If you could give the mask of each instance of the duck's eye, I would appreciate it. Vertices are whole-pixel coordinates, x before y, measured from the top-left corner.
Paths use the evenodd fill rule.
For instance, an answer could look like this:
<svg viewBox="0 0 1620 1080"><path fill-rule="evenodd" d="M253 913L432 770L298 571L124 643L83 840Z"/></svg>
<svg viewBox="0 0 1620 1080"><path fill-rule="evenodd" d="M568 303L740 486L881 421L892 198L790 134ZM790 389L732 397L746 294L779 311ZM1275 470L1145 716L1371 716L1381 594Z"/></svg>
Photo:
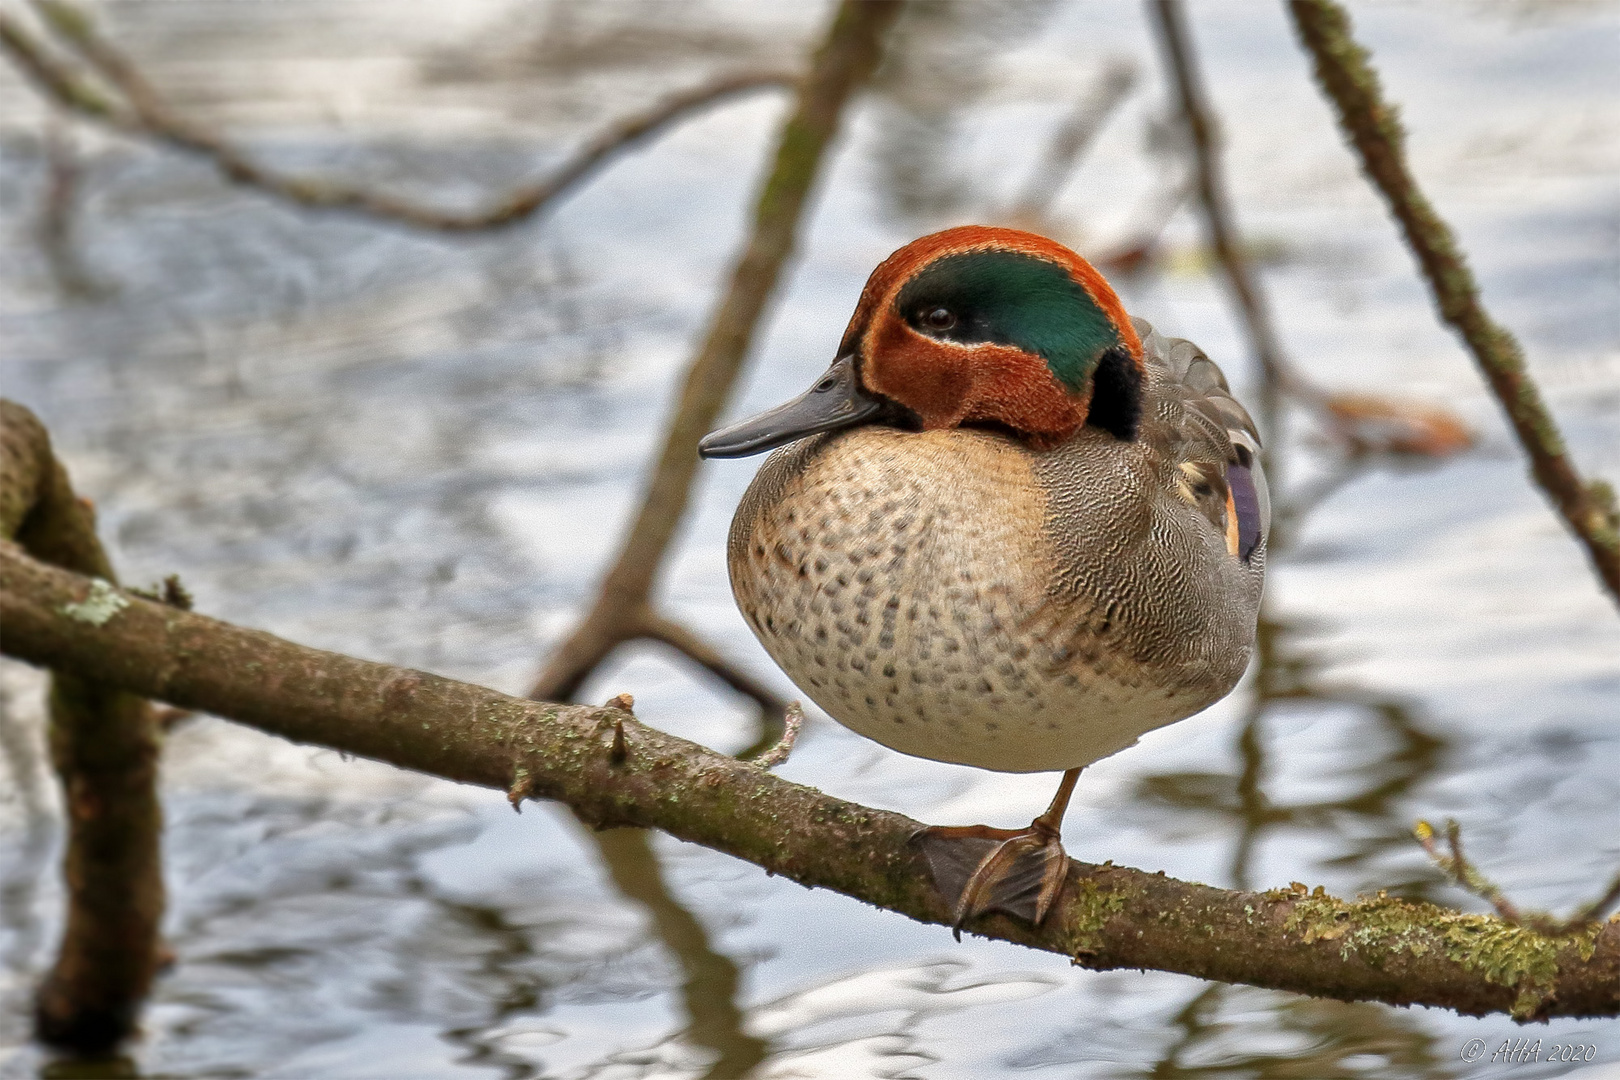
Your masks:
<svg viewBox="0 0 1620 1080"><path fill-rule="evenodd" d="M957 315L946 307L937 307L926 311L923 315L923 321L928 328L936 330L949 330L957 324Z"/></svg>

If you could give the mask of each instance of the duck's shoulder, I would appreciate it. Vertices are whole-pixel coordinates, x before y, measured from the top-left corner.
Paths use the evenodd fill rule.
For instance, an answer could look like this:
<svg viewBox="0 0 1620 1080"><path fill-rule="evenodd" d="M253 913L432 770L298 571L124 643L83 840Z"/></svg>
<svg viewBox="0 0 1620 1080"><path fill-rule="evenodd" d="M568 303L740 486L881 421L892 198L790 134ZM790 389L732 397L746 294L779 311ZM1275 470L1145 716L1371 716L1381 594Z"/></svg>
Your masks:
<svg viewBox="0 0 1620 1080"><path fill-rule="evenodd" d="M1132 320L1144 348L1140 415L1135 438L1125 442L1089 425L1050 456L1040 469L1059 506L1069 504L1078 518L1094 507L1118 505L1117 529L1148 534L1155 526L1155 507L1181 518L1191 511L1207 518L1235 556L1247 562L1269 529L1269 500L1260 459L1261 441L1253 419L1232 393L1221 368L1192 342L1159 334L1146 320Z"/></svg>
<svg viewBox="0 0 1620 1080"><path fill-rule="evenodd" d="M1171 457L1184 456L1191 460L1237 460L1239 447L1257 456L1261 445L1258 429L1250 414L1232 393L1221 368L1191 341L1163 336L1144 320L1133 319L1144 349L1143 439L1156 451Z"/></svg>

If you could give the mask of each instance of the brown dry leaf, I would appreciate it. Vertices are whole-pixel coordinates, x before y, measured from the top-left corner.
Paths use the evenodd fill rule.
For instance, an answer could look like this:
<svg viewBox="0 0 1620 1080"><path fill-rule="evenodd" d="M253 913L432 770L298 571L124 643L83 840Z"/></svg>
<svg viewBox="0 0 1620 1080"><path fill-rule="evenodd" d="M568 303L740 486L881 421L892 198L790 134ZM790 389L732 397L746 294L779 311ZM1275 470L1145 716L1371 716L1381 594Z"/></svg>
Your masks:
<svg viewBox="0 0 1620 1080"><path fill-rule="evenodd" d="M1474 433L1455 414L1442 407L1412 400L1359 393L1339 393L1326 397L1324 404L1343 435L1361 452L1397 454L1438 459L1449 457L1470 447L1474 441Z"/></svg>

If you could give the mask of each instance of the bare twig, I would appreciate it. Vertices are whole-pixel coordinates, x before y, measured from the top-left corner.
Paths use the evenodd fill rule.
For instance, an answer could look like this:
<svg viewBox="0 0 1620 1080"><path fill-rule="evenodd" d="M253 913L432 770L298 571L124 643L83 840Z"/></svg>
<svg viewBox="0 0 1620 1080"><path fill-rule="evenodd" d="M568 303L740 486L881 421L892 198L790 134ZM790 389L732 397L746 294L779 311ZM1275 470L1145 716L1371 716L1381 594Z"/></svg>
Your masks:
<svg viewBox="0 0 1620 1080"><path fill-rule="evenodd" d="M1295 371L1287 361L1275 331L1265 296L1254 278L1238 238L1216 142L1215 125L1210 112L1186 26L1186 16L1181 0L1148 0L1152 19L1173 78L1194 154L1196 188L1202 207L1209 245L1221 267L1268 385L1307 401L1319 400L1320 392Z"/></svg>
<svg viewBox="0 0 1620 1080"><path fill-rule="evenodd" d="M749 242L734 266L727 293L712 317L704 343L689 367L654 470L648 480L641 507L587 615L549 659L529 696L543 700L569 700L599 663L621 643L645 635L669 642L735 686L742 681L727 667L702 658L705 650L694 636L651 612L651 593L671 541L685 513L697 468L696 443L718 418L753 341L757 327L796 244L800 222L824 158L851 96L868 81L882 54L881 38L900 10L895 0L843 0L802 84L794 111L781 131L772 167L759 196ZM768 694L745 690L764 704Z"/></svg>
<svg viewBox="0 0 1620 1080"><path fill-rule="evenodd" d="M760 90L792 86L795 77L775 71L732 74L674 94L644 111L618 120L597 133L546 178L513 191L475 211L458 211L426 206L400 197L336 181L286 174L258 162L222 136L173 112L127 58L98 34L86 14L57 0L37 4L52 26L119 94L121 100L102 93L49 54L17 21L0 12L0 38L22 70L53 99L85 116L126 132L209 158L227 179L311 209L345 212L429 230L457 232L492 231L529 219L550 207L617 155L647 141L681 121L717 103Z"/></svg>
<svg viewBox="0 0 1620 1080"><path fill-rule="evenodd" d="M1525 924L1524 916L1500 889L1467 860L1462 850L1459 824L1454 820L1447 820L1446 837L1449 854L1440 851L1433 828L1427 821L1419 821L1413 831L1414 836L1440 869L1451 877L1456 884L1488 902L1504 920L1516 924Z"/></svg>
<svg viewBox="0 0 1620 1080"><path fill-rule="evenodd" d="M1569 455L1558 428L1526 366L1522 349L1512 334L1493 320L1480 303L1478 287L1452 232L1417 185L1404 156L1405 135L1395 108L1385 100L1368 52L1354 41L1349 16L1334 0L1290 0L1289 9L1302 42L1313 57L1315 76L1326 96L1334 103L1344 134L1358 155L1364 172L1384 196L1423 272L1442 318L1460 335L1486 377L1531 462L1532 476L1585 547L1598 574L1615 601L1620 604L1620 515L1613 490L1606 482L1583 480Z"/></svg>
<svg viewBox="0 0 1620 1080"><path fill-rule="evenodd" d="M1260 406L1267 428L1275 423L1281 405L1277 395L1288 395L1311 409L1337 444L1354 458L1374 453L1416 457L1443 458L1470 446L1473 437L1461 420L1439 406L1368 394L1331 393L1316 385L1288 361L1277 336L1263 288L1246 255L1227 193L1217 136L1218 126L1207 100L1187 25L1183 0L1149 0L1155 23L1174 80L1193 151L1193 179L1203 212L1210 249L1221 266L1263 374Z"/></svg>
<svg viewBox="0 0 1620 1080"><path fill-rule="evenodd" d="M615 765L624 763L628 757L628 748L622 716L613 716L613 737L609 751L609 761ZM616 695L606 703L605 708L634 716L634 698L629 692L623 692Z"/></svg>
<svg viewBox="0 0 1620 1080"><path fill-rule="evenodd" d="M165 903L160 852L161 810L155 785L159 737L154 715L146 702L90 670L54 672L50 704L52 758L62 783L69 835L64 860L67 912L60 950L36 998L36 1031L45 1041L83 1051L105 1050L129 1035L158 965L158 931ZM110 584L113 570L97 539L90 505L74 495L66 473L52 455L48 435L32 414L13 403L0 400L0 542L9 547L13 538L31 553L58 566L94 577L97 583L81 605L64 607L60 616L91 625L116 615L122 600Z"/></svg>
<svg viewBox="0 0 1620 1080"><path fill-rule="evenodd" d="M0 615L7 654L61 670L89 672L141 695L246 723L273 734L497 790L512 790L521 777L524 796L562 801L590 826L649 826L733 855L807 886L828 888L925 922L949 925L952 904L933 889L923 856L910 842L921 824L907 817L843 801L643 725L620 711L521 700L437 676L324 652L115 591L124 606L98 627L63 614L93 591L89 579L30 559L12 545L0 544ZM1347 902L1301 887L1260 892L1221 890L1121 867L1073 863L1054 910L1040 927L999 914L974 920L973 932L1065 955L1096 969L1153 968L1334 998L1442 1006L1468 1014L1510 1012L1519 1020L1620 1013L1620 920L1553 939L1498 919L1382 896ZM633 752L616 765L599 732L613 718L622 722Z"/></svg>
<svg viewBox="0 0 1620 1080"><path fill-rule="evenodd" d="M1591 902L1580 907L1568 919L1559 919L1545 912L1525 912L1518 908L1495 883L1486 877L1464 856L1460 835L1460 827L1455 820L1448 820L1445 833L1449 853L1441 851L1435 838L1435 831L1428 821L1419 821L1413 829L1413 835L1439 868L1460 887L1488 902L1504 921L1523 926L1549 937L1559 937L1579 932L1597 924L1620 899L1620 874L1616 875L1604 893Z"/></svg>
<svg viewBox="0 0 1620 1080"><path fill-rule="evenodd" d="M8 13L0 10L0 41L24 75L56 102L89 118L125 131L132 131L136 123L127 106L86 79L65 62L55 56Z"/></svg>
<svg viewBox="0 0 1620 1080"><path fill-rule="evenodd" d="M799 702L795 700L788 705L785 714L785 729L780 741L752 760L759 768L770 769L786 762L801 732L804 719L803 711Z"/></svg>
<svg viewBox="0 0 1620 1080"><path fill-rule="evenodd" d="M1586 905L1578 909L1564 925L1568 928L1574 929L1593 924L1606 917L1607 913L1620 902L1620 872L1617 872L1605 892Z"/></svg>

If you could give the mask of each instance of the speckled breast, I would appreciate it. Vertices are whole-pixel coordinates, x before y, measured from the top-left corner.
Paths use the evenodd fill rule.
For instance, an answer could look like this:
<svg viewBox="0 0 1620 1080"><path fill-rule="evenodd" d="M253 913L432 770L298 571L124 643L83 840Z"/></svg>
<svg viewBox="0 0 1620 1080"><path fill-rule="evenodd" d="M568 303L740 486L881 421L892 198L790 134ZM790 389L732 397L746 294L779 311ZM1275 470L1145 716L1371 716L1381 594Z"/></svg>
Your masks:
<svg viewBox="0 0 1620 1080"><path fill-rule="evenodd" d="M903 753L1013 773L1080 767L1128 746L1143 732L1194 713L1227 692L1237 675L1187 680L1178 675L1187 665L1158 664L1110 627L1120 609L1105 596L1053 588L1063 578L1049 533L1048 500L1029 453L1009 438L975 429L917 433L868 426L811 439L776 452L763 466L736 513L729 544L729 571L738 605L771 657L815 703L845 726Z"/></svg>

